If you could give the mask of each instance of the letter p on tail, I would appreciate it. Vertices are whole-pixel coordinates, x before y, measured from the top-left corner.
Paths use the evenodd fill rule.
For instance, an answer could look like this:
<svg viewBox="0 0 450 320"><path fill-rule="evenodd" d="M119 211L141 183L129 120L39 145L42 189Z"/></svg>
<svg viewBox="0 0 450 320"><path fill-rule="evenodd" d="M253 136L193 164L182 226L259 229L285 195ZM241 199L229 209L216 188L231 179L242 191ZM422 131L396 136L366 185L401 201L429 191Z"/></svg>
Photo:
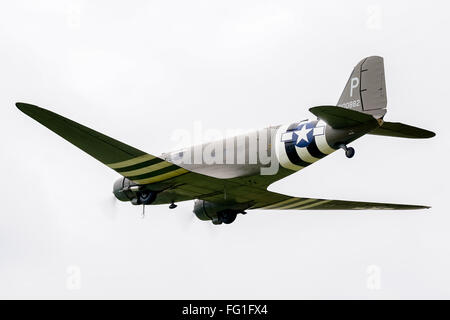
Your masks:
<svg viewBox="0 0 450 320"><path fill-rule="evenodd" d="M366 58L359 62L353 70L337 105L341 107L365 113L372 115L376 118L382 118L386 113L386 108L387 104L385 78L383 58L378 56L372 56Z"/></svg>

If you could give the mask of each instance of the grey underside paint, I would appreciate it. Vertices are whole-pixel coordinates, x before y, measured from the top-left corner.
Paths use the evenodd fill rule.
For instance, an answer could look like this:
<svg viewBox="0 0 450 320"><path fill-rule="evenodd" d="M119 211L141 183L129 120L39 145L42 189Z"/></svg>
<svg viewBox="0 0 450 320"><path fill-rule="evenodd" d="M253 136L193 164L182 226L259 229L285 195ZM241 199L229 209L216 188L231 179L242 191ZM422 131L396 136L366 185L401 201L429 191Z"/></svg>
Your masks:
<svg viewBox="0 0 450 320"><path fill-rule="evenodd" d="M221 179L228 179L256 175L261 173L261 168L269 166L268 162L277 160L271 157L275 154L273 140L278 126L267 128L241 135L215 141L196 146L190 147L161 155L165 160L176 164L181 167L193 172ZM266 159L261 159L262 155Z"/></svg>

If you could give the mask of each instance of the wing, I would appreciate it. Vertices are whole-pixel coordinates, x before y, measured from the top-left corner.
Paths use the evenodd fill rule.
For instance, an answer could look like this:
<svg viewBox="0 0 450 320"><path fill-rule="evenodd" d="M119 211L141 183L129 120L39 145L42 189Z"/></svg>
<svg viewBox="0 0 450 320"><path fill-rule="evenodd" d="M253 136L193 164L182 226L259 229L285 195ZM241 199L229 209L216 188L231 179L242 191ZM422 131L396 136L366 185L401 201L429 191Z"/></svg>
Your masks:
<svg viewBox="0 0 450 320"><path fill-rule="evenodd" d="M146 184L161 181L187 173L188 171L178 166L153 155L144 152L89 128L57 114L48 110L33 105L22 103L16 103L17 108L63 138L114 170L123 176L139 184Z"/></svg>
<svg viewBox="0 0 450 320"><path fill-rule="evenodd" d="M431 208L427 206L384 203L368 202L337 200L323 199L307 198L293 197L272 192L267 191L266 200L258 202L249 209L278 210L401 210L424 209Z"/></svg>

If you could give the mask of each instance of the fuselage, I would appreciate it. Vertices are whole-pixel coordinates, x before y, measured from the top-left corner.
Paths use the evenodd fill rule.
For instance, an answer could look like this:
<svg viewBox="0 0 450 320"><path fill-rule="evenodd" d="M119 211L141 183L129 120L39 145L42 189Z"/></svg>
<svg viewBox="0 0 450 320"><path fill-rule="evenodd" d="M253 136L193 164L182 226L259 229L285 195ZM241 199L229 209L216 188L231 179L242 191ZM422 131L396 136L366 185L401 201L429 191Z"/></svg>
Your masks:
<svg viewBox="0 0 450 320"><path fill-rule="evenodd" d="M300 121L285 125L270 127L237 136L189 147L162 155L165 160L172 162L190 171L222 179L229 179L259 175L266 176L268 181L273 182L302 169L336 151L340 146L348 144L373 129L362 126L349 129L334 129L323 121L314 119Z"/></svg>

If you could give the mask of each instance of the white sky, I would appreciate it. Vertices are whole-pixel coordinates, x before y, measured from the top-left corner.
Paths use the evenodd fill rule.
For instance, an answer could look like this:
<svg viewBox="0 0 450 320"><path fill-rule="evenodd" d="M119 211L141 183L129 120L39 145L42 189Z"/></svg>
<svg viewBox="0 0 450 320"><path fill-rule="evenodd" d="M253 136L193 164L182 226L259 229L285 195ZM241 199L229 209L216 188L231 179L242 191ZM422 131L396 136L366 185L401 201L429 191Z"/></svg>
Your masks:
<svg viewBox="0 0 450 320"><path fill-rule="evenodd" d="M0 298L416 298L450 298L450 262L448 144L448 84L450 60L448 1L241 1L44 1L12 1L0 3L0 120L2 181L0 185ZM311 116L307 110L310 106L336 103L350 73L358 61L368 55L384 56L388 97L387 121L399 121L436 131L437 138L421 141L368 136L353 143L357 153L350 161L340 151L272 186L271 190L298 196L432 205L432 210L408 212L281 212L253 211L230 226L216 226L196 219L192 213L193 201L182 203L173 211L164 206L149 207L146 220L140 219L140 208L115 202L110 189L118 175L15 109L16 100L40 105L155 155L178 147L171 137L176 129L192 131L196 122L206 130L247 129L297 121ZM381 285L371 285L378 278Z"/></svg>

